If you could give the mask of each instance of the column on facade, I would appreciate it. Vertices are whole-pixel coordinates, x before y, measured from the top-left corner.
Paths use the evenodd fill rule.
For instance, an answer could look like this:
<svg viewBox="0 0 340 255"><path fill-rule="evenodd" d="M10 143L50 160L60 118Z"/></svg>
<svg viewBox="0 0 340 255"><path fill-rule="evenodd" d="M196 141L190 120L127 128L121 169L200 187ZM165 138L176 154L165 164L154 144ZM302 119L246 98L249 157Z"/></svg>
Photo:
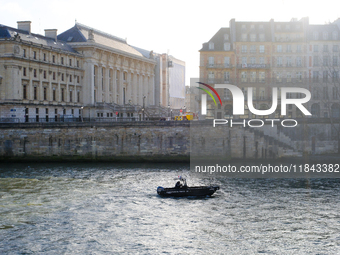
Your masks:
<svg viewBox="0 0 340 255"><path fill-rule="evenodd" d="M123 105L124 101L123 88L124 87L123 80L124 71L122 70L123 71L119 71L119 84L118 88L119 94L119 104L122 105Z"/></svg>
<svg viewBox="0 0 340 255"><path fill-rule="evenodd" d="M136 72L133 72L132 76L133 74L132 90L133 95L132 98L132 102L135 106L136 105L138 104L137 97L137 91L138 87L137 82L137 76Z"/></svg>
<svg viewBox="0 0 340 255"><path fill-rule="evenodd" d="M33 87L32 74L31 74L33 70L30 66L27 71L28 72L29 80L28 96L29 101L30 100L33 100L34 99L33 92Z"/></svg>
<svg viewBox="0 0 340 255"><path fill-rule="evenodd" d="M42 75L43 71L43 70L39 68L37 71L40 73L38 73L39 81L39 90L38 97L37 99L41 101L44 99L43 94L43 87L42 83L44 82L42 82L43 78L42 80L43 74Z"/></svg>
<svg viewBox="0 0 340 255"><path fill-rule="evenodd" d="M152 105L156 104L155 103L155 94L154 79L154 75L150 75L149 78L149 91L150 99L149 103Z"/></svg>
<svg viewBox="0 0 340 255"><path fill-rule="evenodd" d="M69 93L69 78L70 80L69 76L72 74L66 74L66 89L65 89L66 91L64 92L64 96L65 102L70 102ZM58 76L59 78L59 75ZM66 96L65 94L66 93Z"/></svg>
<svg viewBox="0 0 340 255"><path fill-rule="evenodd" d="M146 78L144 72L141 77L141 84L142 98L142 102L144 101L146 105L147 103L147 99L148 101L147 97L145 100L143 100L144 96L148 97L147 91L146 88Z"/></svg>
<svg viewBox="0 0 340 255"><path fill-rule="evenodd" d="M111 72L110 66L107 66L105 73L104 82L104 89L105 91L104 98L105 96L104 101L108 103L110 103L111 102L110 97L111 90L110 89L110 70ZM111 78L112 80L112 77Z"/></svg>
<svg viewBox="0 0 340 255"><path fill-rule="evenodd" d="M115 103L116 103L117 94L117 90L116 75L116 68L113 67L112 70L112 86L111 84L112 88L112 102Z"/></svg>
<svg viewBox="0 0 340 255"><path fill-rule="evenodd" d="M139 101L140 96L139 89L139 74L137 73L135 73L135 103L136 105L140 105L140 99Z"/></svg>
<svg viewBox="0 0 340 255"><path fill-rule="evenodd" d="M125 103L128 104L130 99L131 101L132 103L132 79L133 81L132 76L133 74L129 71L127 71L126 92Z"/></svg>

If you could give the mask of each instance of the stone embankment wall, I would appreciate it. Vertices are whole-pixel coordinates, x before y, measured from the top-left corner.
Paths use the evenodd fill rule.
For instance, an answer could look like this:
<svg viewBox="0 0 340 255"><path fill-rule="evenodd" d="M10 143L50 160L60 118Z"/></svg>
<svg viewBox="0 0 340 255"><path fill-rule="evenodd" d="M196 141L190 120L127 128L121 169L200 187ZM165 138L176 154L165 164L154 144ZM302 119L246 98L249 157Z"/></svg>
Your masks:
<svg viewBox="0 0 340 255"><path fill-rule="evenodd" d="M32 123L0 124L0 160L87 160L120 161L128 162L137 161L172 162L178 161L189 162L190 156L201 157L221 156L226 159L237 158L272 158L298 156L305 154L315 154L324 153L327 145L327 153L335 153L337 149L337 142L332 137L327 124L309 124L307 128L302 125L298 127L285 130L281 127L266 125L260 128L236 127L221 126L213 128L210 122L200 123L178 122L156 122L104 123ZM324 135L317 133L324 131Z"/></svg>
<svg viewBox="0 0 340 255"><path fill-rule="evenodd" d="M45 160L71 159L123 161L139 160L162 161L171 160L188 161L190 156L189 147L189 124L167 123L140 123L123 123L119 124L105 123L92 124L88 123L68 124L60 124L60 123L48 125L31 124L18 124L6 127L2 125L0 132L0 157L4 159L34 159Z"/></svg>

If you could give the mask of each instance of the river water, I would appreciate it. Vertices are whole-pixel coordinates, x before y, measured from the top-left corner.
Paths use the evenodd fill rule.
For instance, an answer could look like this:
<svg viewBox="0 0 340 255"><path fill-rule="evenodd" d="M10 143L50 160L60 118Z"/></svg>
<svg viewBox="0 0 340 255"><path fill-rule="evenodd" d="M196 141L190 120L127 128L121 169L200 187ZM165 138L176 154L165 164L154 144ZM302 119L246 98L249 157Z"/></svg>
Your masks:
<svg viewBox="0 0 340 255"><path fill-rule="evenodd" d="M228 179L223 176L203 179L191 174L188 165L169 164L13 164L0 166L0 254L340 254L340 179ZM174 176L185 175L188 179L188 185L217 184L222 188L211 198L160 198L156 192L157 186L169 187L175 184Z"/></svg>

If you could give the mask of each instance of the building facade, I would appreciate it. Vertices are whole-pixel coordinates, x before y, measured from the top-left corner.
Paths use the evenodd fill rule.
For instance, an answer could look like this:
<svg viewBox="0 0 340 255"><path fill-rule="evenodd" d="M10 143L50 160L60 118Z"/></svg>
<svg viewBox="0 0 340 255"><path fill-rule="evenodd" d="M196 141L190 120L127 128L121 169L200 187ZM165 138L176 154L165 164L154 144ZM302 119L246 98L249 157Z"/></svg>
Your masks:
<svg viewBox="0 0 340 255"><path fill-rule="evenodd" d="M339 19L332 24L318 25L310 25L308 17L300 20L294 19L288 22L276 22L272 19L268 22L238 22L232 19L228 28L222 28L200 49L200 81L212 84L232 84L242 88L246 99L248 87L253 87L253 104L256 109L263 110L269 109L272 104L272 87L303 87L312 92L312 100L307 105L307 109L311 112L313 117L327 117L331 116L338 117L340 108L339 103L339 53L340 40ZM223 102L223 106L214 104L212 100L208 101L207 118L229 118L232 114L232 98L228 89L218 89ZM288 104L287 117L302 117L302 112L294 106ZM250 113L245 104L245 114L240 118L252 118L257 116ZM270 117L280 118L281 114L280 103L276 111ZM303 95L291 93L286 97L293 98L298 98ZM278 89L278 98L280 101L280 89Z"/></svg>
<svg viewBox="0 0 340 255"><path fill-rule="evenodd" d="M84 93L84 84L83 77L84 73L83 66L84 57L67 44L63 42L56 40L56 29L45 30L45 36L31 33L31 22L26 22L18 22L18 28L16 29L4 26L0 26L0 118L4 121L12 122L49 121L56 121L61 118L70 117L78 118L82 114L81 109Z"/></svg>
<svg viewBox="0 0 340 255"><path fill-rule="evenodd" d="M87 119L102 118L117 120L117 118L127 118L131 120L139 120L143 119L146 108L156 104L155 77L155 68L156 62L152 54L146 57L131 46L125 40L78 23L73 27L57 36L57 29L47 29L44 36L31 33L31 22L18 22L18 29L0 25L0 117L2 122L38 122L67 120L71 121L83 121Z"/></svg>

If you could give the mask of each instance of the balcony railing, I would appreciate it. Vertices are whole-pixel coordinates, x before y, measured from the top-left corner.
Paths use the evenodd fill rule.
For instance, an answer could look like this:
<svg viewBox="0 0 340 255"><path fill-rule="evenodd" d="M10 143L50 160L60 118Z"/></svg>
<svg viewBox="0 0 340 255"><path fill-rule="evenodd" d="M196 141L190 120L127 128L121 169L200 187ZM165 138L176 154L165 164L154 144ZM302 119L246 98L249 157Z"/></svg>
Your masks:
<svg viewBox="0 0 340 255"><path fill-rule="evenodd" d="M207 67L205 68L213 68L220 69L229 68L233 68L234 66L230 64L209 64L205 66Z"/></svg>
<svg viewBox="0 0 340 255"><path fill-rule="evenodd" d="M252 63L248 64L249 63L245 64L239 64L238 63L237 68L246 69L269 69L270 67L270 65L268 64L250 64Z"/></svg>
<svg viewBox="0 0 340 255"><path fill-rule="evenodd" d="M306 78L254 78L250 78L246 77L248 78L242 78L234 79L230 78L229 80L221 79L215 79L211 78L205 79L200 79L200 81L205 83L212 84L232 84L236 85L241 84L273 84L278 85L283 84L287 85L292 84L308 84L313 82L312 79ZM322 84L322 80L318 82Z"/></svg>

